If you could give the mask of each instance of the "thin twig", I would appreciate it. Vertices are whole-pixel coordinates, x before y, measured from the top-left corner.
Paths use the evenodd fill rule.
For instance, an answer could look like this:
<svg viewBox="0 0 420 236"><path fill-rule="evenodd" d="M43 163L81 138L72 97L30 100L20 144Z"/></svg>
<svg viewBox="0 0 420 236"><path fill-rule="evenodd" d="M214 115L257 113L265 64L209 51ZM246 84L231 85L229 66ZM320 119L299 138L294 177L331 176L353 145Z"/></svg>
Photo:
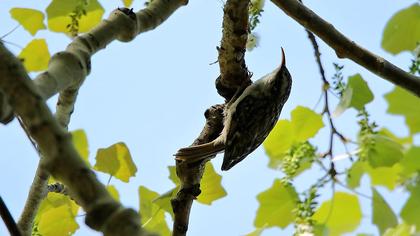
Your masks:
<svg viewBox="0 0 420 236"><path fill-rule="evenodd" d="M0 197L0 214L9 232L12 236L21 236L21 233L18 228L11 214L3 200L1 196Z"/></svg>
<svg viewBox="0 0 420 236"><path fill-rule="evenodd" d="M11 30L5 34L1 36L0 35L0 40L2 40L6 37L12 33L21 26L20 25L19 23L18 25L17 25Z"/></svg>

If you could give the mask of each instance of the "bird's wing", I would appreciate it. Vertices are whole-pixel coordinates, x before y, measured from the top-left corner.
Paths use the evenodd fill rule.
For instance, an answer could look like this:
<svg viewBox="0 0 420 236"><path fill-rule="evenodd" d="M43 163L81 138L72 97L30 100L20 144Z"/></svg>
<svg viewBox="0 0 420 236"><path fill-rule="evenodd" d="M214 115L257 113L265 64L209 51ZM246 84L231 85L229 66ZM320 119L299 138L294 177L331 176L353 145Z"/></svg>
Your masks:
<svg viewBox="0 0 420 236"><path fill-rule="evenodd" d="M271 124L265 124L261 122L266 122L264 119L267 113L270 113L271 106L267 104L268 100L263 98L257 97L252 95L248 95L241 100L236 106L235 112L231 116L230 128L226 138L225 151L224 158L222 166L222 170L228 170L242 160L259 146L266 137L258 137L269 133L264 131L270 128Z"/></svg>

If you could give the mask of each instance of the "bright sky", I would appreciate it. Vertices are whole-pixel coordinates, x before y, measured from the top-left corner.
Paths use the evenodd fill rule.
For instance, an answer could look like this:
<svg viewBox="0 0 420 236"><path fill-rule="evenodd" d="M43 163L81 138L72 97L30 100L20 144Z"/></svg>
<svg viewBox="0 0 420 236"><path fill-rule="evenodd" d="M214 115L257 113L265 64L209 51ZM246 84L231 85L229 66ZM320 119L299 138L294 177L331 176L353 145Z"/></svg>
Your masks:
<svg viewBox="0 0 420 236"><path fill-rule="evenodd" d="M181 8L162 25L153 31L142 34L130 43L114 42L92 58L92 71L81 89L69 129L84 129L88 137L92 164L97 150L123 140L127 144L138 168L137 176L126 185L114 178L111 183L117 185L123 204L138 209L138 186L143 185L162 194L174 186L168 178L167 165L174 165L172 154L179 148L190 144L200 132L204 122L203 112L211 105L222 102L214 87L214 81L219 74L218 64L209 65L217 60L216 46L220 44L223 1L190 0L188 6ZM281 62L280 46L285 49L288 67L294 81L292 93L281 115L281 119L290 118L290 111L299 104L313 109L320 94L321 84L317 66L314 60L312 47L303 28L287 16L267 0L261 22L255 31L262 37L258 48L248 53L246 59L248 67L256 79L271 71ZM243 235L253 230L253 222L258 205L256 195L270 187L275 179L283 176L281 172L266 168L269 159L265 155L263 149L259 148L244 161L228 172L223 172L222 183L229 195L208 207L195 202L190 219L189 235ZM387 21L395 12L412 4L415 0L362 0L342 1L326 0L322 1L306 0L306 4L317 13L354 41L389 60L404 69L408 68L412 56L408 53L393 56L380 49L381 35ZM16 219L20 215L38 162L36 153L15 119L10 125L0 127L1 170L0 193ZM333 74L333 61L345 65L344 76L362 73L375 95L375 100L367 106L375 121L400 135L407 135L408 131L400 117L386 115L386 104L382 95L392 89L392 85L350 61L337 59L333 50L319 40L323 62L329 79ZM50 1L26 1L0 1L0 35L4 35L17 25L8 12L11 7L24 7L44 10ZM65 35L40 31L35 38L46 38L51 54L64 49L70 41ZM357 129L354 111L347 111L336 121L338 130L354 139ZM365 218L358 232L378 234L376 227L370 225L371 214L370 203L361 198ZM378 188L398 214L406 196L401 191L391 194L384 188ZM24 47L31 39L30 34L21 27L4 39ZM321 172L315 166L312 172L298 179L298 189L305 189L311 184L312 174ZM327 149L327 135L329 131L325 129L315 138L321 152ZM292 226L285 231L276 228L265 231L264 236L277 235L291 235ZM123 5L119 0L103 1L107 16L112 9ZM76 235L97 235L81 223L82 229ZM212 161L219 173L222 158L220 156ZM143 2L136 0L133 6L135 10L142 8ZM6 45L17 55L21 49L11 45ZM56 96L49 100L50 108L55 109ZM322 199L330 198L331 194L328 186ZM0 235L7 234L4 226L0 223ZM370 195L370 189L363 188L359 190ZM101 175L103 182L107 181L107 176ZM364 176L363 183L368 183L368 178ZM323 108L319 104L317 112Z"/></svg>

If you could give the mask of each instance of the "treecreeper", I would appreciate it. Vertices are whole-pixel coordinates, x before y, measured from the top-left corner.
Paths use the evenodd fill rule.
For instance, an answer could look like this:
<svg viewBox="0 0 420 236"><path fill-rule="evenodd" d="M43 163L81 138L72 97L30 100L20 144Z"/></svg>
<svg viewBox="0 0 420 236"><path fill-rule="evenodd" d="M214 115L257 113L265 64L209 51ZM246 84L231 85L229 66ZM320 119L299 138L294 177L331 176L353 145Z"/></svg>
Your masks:
<svg viewBox="0 0 420 236"><path fill-rule="evenodd" d="M203 144L179 149L175 155L177 160L189 163L197 162L215 155L220 152L224 152L224 157L221 169L228 170L240 162L261 145L275 125L280 115L282 109L290 94L292 83L292 78L286 66L286 60L284 51L282 47L282 61L280 66L242 90L241 94L232 98L226 106L224 112L224 127L220 135L211 142Z"/></svg>

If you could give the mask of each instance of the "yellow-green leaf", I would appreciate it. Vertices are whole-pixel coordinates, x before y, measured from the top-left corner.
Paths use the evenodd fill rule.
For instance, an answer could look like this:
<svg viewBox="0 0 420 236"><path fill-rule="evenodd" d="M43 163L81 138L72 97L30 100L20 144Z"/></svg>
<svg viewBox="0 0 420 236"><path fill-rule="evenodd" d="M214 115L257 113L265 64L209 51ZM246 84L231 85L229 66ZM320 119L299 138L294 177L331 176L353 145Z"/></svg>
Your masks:
<svg viewBox="0 0 420 236"><path fill-rule="evenodd" d="M86 15L82 15L78 21L79 33L88 32L101 21L104 12L103 8L97 0L88 0L86 6L83 5L83 1L65 0L53 0L47 8L46 10L48 19L48 28L52 31L56 32L60 32L68 34L68 30L67 26L71 23L71 19L70 14L75 11L78 7L82 7L86 11Z"/></svg>
<svg viewBox="0 0 420 236"><path fill-rule="evenodd" d="M262 228L257 228L253 231L245 235L246 236L260 236L266 228L264 227L260 227Z"/></svg>
<svg viewBox="0 0 420 236"><path fill-rule="evenodd" d="M205 169L200 185L201 194L198 196L197 201L204 204L209 205L214 201L222 198L227 195L227 194L221 183L222 175L217 174L211 162L207 162L205 168ZM180 184L179 178L176 175L176 166L168 166L170 174L169 178L173 181L176 186L179 186Z"/></svg>
<svg viewBox="0 0 420 236"><path fill-rule="evenodd" d="M412 232L414 231L414 227L404 223L398 225L394 228L391 228L387 229L383 236L412 236Z"/></svg>
<svg viewBox="0 0 420 236"><path fill-rule="evenodd" d="M396 216L390 207L385 200L379 193L375 188L372 188L373 197L372 202L372 223L373 223L377 226L379 230L381 235L383 235L386 230L386 229L397 226L398 222L398 220Z"/></svg>
<svg viewBox="0 0 420 236"><path fill-rule="evenodd" d="M286 151L291 147L295 139L293 132L293 128L291 122L287 120L279 120L264 142L263 145L268 156L272 159L281 159Z"/></svg>
<svg viewBox="0 0 420 236"><path fill-rule="evenodd" d="M296 141L299 142L305 141L310 138L315 136L320 129L324 126L321 115L315 112L308 108L302 106L298 106L291 112L291 121Z"/></svg>
<svg viewBox="0 0 420 236"><path fill-rule="evenodd" d="M416 43L420 41L420 6L417 2L409 7L401 10L394 15L388 22L386 26L383 34L382 43L382 48L391 53L396 54L405 50L411 51L415 49Z"/></svg>
<svg viewBox="0 0 420 236"><path fill-rule="evenodd" d="M360 223L362 218L362 214L359 202L357 196L343 192L336 192L334 195L332 200L325 201L315 213L313 217L318 223L323 224L327 227L329 232L329 236L336 236L341 235L347 232L351 232L357 228Z"/></svg>
<svg viewBox="0 0 420 236"><path fill-rule="evenodd" d="M420 98L419 98L403 89L399 87L395 87L393 91L385 95L385 99L386 99L388 103L388 107L387 112L391 114L403 115L405 117L405 121L410 130L411 135L420 131L420 121L419 117L420 111Z"/></svg>
<svg viewBox="0 0 420 236"><path fill-rule="evenodd" d="M124 182L128 182L130 177L136 176L137 168L133 161L130 153L127 147L124 143L120 142L113 145L107 148L102 149L98 149L96 157L96 163L94 169L102 172L107 173L119 179Z"/></svg>
<svg viewBox="0 0 420 236"><path fill-rule="evenodd" d="M282 228L286 227L294 221L295 215L292 211L295 209L298 198L298 196L294 188L290 185L286 185L278 179L276 179L271 187L265 191L260 193L257 197L259 205L254 223L255 227L270 227L277 226Z"/></svg>
<svg viewBox="0 0 420 236"><path fill-rule="evenodd" d="M318 114L306 107L298 106L292 112L291 117L291 121L285 120L279 120L264 142L263 145L270 160L269 163L269 167L278 170L286 153L294 144L303 142L312 137L324 126L321 115Z"/></svg>
<svg viewBox="0 0 420 236"><path fill-rule="evenodd" d="M35 35L38 30L45 29L46 27L43 22L44 18L44 14L40 11L34 9L22 8L13 8L9 11L10 13L12 18L19 22L23 27L26 30L32 35Z"/></svg>
<svg viewBox="0 0 420 236"><path fill-rule="evenodd" d="M115 186L111 185L107 185L109 186L106 186L106 188L112 197L117 201L121 200L120 199L120 197L118 191Z"/></svg>
<svg viewBox="0 0 420 236"><path fill-rule="evenodd" d="M348 78L348 82L338 105L334 112L334 116L336 117L346 110L347 108L352 107L358 110L360 110L368 103L372 101L374 97L365 80L361 76L359 73Z"/></svg>
<svg viewBox="0 0 420 236"><path fill-rule="evenodd" d="M88 166L91 167L91 166L88 159L89 154L88 143L87 137L85 131L81 129L70 132L72 136L72 141L74 146L78 153L83 159Z"/></svg>
<svg viewBox="0 0 420 236"><path fill-rule="evenodd" d="M133 1L134 0L123 0L123 3L126 8L130 7L132 5Z"/></svg>
<svg viewBox="0 0 420 236"><path fill-rule="evenodd" d="M360 74L356 74L356 75L351 76L348 78L348 82L347 86L353 89L354 93L352 94L352 98L350 103L350 107L353 107L357 109L357 110L361 110L366 104L372 101L374 97L366 82L361 76Z"/></svg>
<svg viewBox="0 0 420 236"><path fill-rule="evenodd" d="M374 148L370 149L368 153L368 160L370 165L374 168L386 166L386 167L390 167L402 159L403 155L402 150L402 146L398 143L387 137L380 135L376 135L373 137L374 143Z"/></svg>
<svg viewBox="0 0 420 236"><path fill-rule="evenodd" d="M413 146L405 153L404 157L401 161L401 164L403 168L403 174L408 176L415 172L420 171L420 147L416 146Z"/></svg>
<svg viewBox="0 0 420 236"><path fill-rule="evenodd" d="M354 163L353 164L349 170L348 169L347 179L346 179L348 187L353 188L351 189L357 188L360 184L361 177L362 177L365 172L365 162L359 161L358 161Z"/></svg>
<svg viewBox="0 0 420 236"><path fill-rule="evenodd" d="M73 234L79 227L73 216L65 205L59 207L44 213L39 222L38 223L38 229L40 234L44 236L64 236Z"/></svg>
<svg viewBox="0 0 420 236"><path fill-rule="evenodd" d="M222 177L218 174L215 171L213 166L211 162L207 162L206 164L204 173L200 184L201 194L198 196L197 201L204 204L209 205L214 201L219 199L222 198L227 195L227 194L224 188L222 187L221 182Z"/></svg>
<svg viewBox="0 0 420 236"><path fill-rule="evenodd" d="M402 169L401 165L398 163L390 167L384 167L372 168L368 165L365 165L367 173L368 173L371 179L371 185L378 186L384 186L391 190L395 189L395 188L399 182L400 178L400 174Z"/></svg>
<svg viewBox="0 0 420 236"><path fill-rule="evenodd" d="M48 66L48 63L50 59L50 53L49 53L47 44L45 40L46 39L33 39L21 52L18 57L23 60L23 65L24 63L25 68L28 72L32 72L46 70Z"/></svg>
<svg viewBox="0 0 420 236"><path fill-rule="evenodd" d="M386 128L384 127L379 130L378 134L385 136L389 138L395 142L396 142L402 145L409 144L411 144L413 142L413 138L412 136L404 137L399 137L394 134L389 130Z"/></svg>
<svg viewBox="0 0 420 236"><path fill-rule="evenodd" d="M405 204L402 209L400 214L405 223L411 224L416 226L417 230L418 229L420 228L419 205L420 207L420 186L418 183L417 185L410 189L410 196Z"/></svg>
<svg viewBox="0 0 420 236"><path fill-rule="evenodd" d="M170 173L169 178L174 184L178 186L179 184L180 186L180 181L176 174L176 167L174 166L168 166L168 169Z"/></svg>
<svg viewBox="0 0 420 236"><path fill-rule="evenodd" d="M139 211L141 215L141 220L142 226L147 230L158 234L161 236L170 236L171 234L164 215L165 211L162 210L157 204L153 203L153 200L159 197L159 194L155 192L150 190L143 186L139 186L139 192L140 204Z"/></svg>
<svg viewBox="0 0 420 236"><path fill-rule="evenodd" d="M174 217L174 215L171 203L171 199L176 196L176 195L179 190L179 186L177 186L166 192L162 194L153 200L153 203L157 204L160 208L164 210L170 214L173 219Z"/></svg>
<svg viewBox="0 0 420 236"><path fill-rule="evenodd" d="M55 193L49 193L47 197L43 200L38 211L35 221L38 226L38 230L41 235L46 236L65 236L73 234L79 227L75 219L79 206L67 196L61 194Z"/></svg>

